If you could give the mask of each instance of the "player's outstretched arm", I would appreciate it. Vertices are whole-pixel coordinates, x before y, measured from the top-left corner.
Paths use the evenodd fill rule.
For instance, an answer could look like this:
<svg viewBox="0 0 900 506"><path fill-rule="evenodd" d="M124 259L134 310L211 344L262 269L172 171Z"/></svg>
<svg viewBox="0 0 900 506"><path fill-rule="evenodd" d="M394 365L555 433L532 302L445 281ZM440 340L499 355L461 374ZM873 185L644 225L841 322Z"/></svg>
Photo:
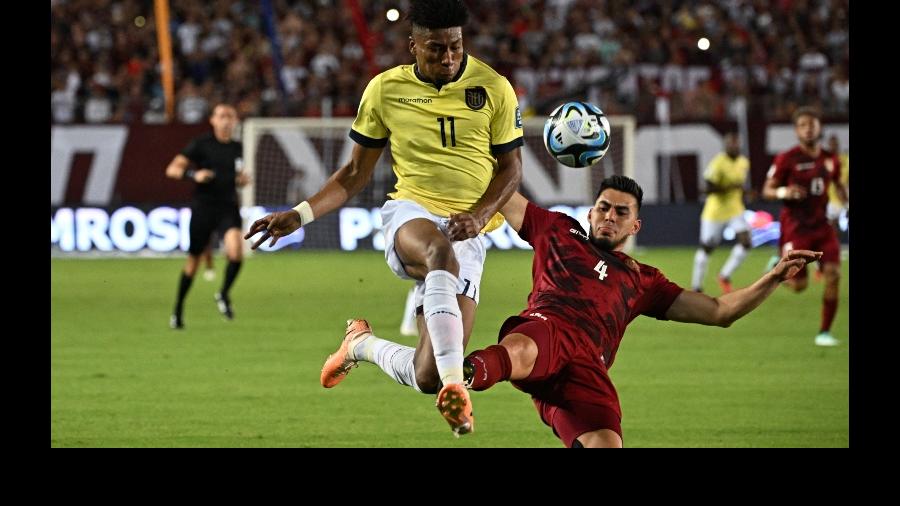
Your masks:
<svg viewBox="0 0 900 506"><path fill-rule="evenodd" d="M517 232L519 232L523 224L525 213L527 208L528 200L518 192L515 192L500 210L501 213L512 228Z"/></svg>
<svg viewBox="0 0 900 506"><path fill-rule="evenodd" d="M314 218L320 217L339 208L364 188L371 179L375 166L384 148L366 148L357 144L353 148L351 160L332 175L319 192L297 207L304 207L309 216L303 218L297 208L280 212L272 213L255 221L243 238L249 240L256 234L262 232L263 234L250 248L255 249L267 239L271 239L269 246L273 246L279 238L289 235Z"/></svg>
<svg viewBox="0 0 900 506"><path fill-rule="evenodd" d="M666 318L675 321L727 327L760 305L778 286L782 282L794 276L809 263L822 257L822 252L815 252L807 250L793 250L786 255L775 267L750 286L713 298L701 293L685 290L673 302L666 314Z"/></svg>
<svg viewBox="0 0 900 506"><path fill-rule="evenodd" d="M458 241L476 237L493 216L498 212L511 196L517 190L522 177L521 149L518 147L497 157L498 167L491 182L472 213L462 213L451 215L448 230L450 240Z"/></svg>

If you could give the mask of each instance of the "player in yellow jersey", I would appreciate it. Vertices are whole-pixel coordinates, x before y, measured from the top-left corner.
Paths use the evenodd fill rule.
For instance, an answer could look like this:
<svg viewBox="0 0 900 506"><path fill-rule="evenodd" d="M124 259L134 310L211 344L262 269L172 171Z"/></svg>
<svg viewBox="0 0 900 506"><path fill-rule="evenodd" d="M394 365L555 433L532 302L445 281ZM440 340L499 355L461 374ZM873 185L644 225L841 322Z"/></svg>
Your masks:
<svg viewBox="0 0 900 506"><path fill-rule="evenodd" d="M717 155L710 163L704 175L708 195L701 216L700 246L695 254L692 278L692 289L701 292L710 254L722 240L724 229L729 225L735 232L737 241L718 276L718 282L724 294L732 291L730 277L746 257L751 247L749 227L744 217L743 189L746 183L750 166L748 158L740 154L740 143L736 133L726 133L724 140L725 151Z"/></svg>
<svg viewBox="0 0 900 506"><path fill-rule="evenodd" d="M840 151L839 138L835 135L831 135L828 140L828 148L833 154L839 158L841 169L840 181L844 186L845 191L849 197L849 154ZM842 201L839 196L835 185L832 183L829 187L829 200L827 206L827 216L828 220L833 226L837 227L841 214L850 206Z"/></svg>
<svg viewBox="0 0 900 506"><path fill-rule="evenodd" d="M253 223L245 239L262 232L254 247L271 238L271 243L341 206L365 187L386 144L390 141L397 186L382 209L386 261L397 276L417 281L416 302L420 339L415 349L375 337L366 320L350 320L340 349L326 360L320 380L327 389L339 383L359 360L375 363L397 382L427 393L438 392L437 407L457 436L474 430L471 402L463 383L463 352L473 326L486 248L478 234L502 225L502 217L496 214L518 187L521 177L522 124L515 93L508 80L463 50L462 28L469 15L461 0L413 0L408 17L412 27L409 48L416 64L401 65L376 75L367 85L349 136L356 142L350 162L338 170L320 191L291 210L269 215Z"/></svg>

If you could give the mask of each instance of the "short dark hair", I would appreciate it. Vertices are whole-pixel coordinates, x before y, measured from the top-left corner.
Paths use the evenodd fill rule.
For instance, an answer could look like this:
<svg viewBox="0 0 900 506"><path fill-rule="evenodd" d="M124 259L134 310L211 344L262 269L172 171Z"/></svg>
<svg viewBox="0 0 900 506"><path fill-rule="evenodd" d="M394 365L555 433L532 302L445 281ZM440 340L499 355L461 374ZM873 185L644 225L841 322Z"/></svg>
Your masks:
<svg viewBox="0 0 900 506"><path fill-rule="evenodd" d="M818 109L810 106L802 106L795 110L792 116L792 120L795 124L799 118L803 116L810 116L818 120L821 120L821 115Z"/></svg>
<svg viewBox="0 0 900 506"><path fill-rule="evenodd" d="M599 197L602 192L609 188L631 194L636 198L638 211L641 207L642 203L643 191L639 184L631 178L621 175L613 175L606 178L601 182L600 189L595 200Z"/></svg>
<svg viewBox="0 0 900 506"><path fill-rule="evenodd" d="M466 6L462 0L412 0L409 12L407 16L412 25L429 29L436 29L456 27L462 27L467 23L469 14Z"/></svg>
<svg viewBox="0 0 900 506"><path fill-rule="evenodd" d="M219 107L226 107L232 109L237 115L237 108L233 104L226 102L216 102L209 110L209 117L213 117L215 110Z"/></svg>

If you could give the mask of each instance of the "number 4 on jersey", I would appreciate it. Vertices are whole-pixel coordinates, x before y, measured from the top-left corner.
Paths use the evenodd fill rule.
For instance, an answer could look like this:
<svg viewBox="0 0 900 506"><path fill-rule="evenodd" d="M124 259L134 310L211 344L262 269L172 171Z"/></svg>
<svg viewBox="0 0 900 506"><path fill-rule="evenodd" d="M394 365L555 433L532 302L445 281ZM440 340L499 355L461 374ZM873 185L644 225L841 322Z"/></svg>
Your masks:
<svg viewBox="0 0 900 506"><path fill-rule="evenodd" d="M599 274L599 280L604 280L608 276L607 271L607 266L604 260L600 260L594 268Z"/></svg>

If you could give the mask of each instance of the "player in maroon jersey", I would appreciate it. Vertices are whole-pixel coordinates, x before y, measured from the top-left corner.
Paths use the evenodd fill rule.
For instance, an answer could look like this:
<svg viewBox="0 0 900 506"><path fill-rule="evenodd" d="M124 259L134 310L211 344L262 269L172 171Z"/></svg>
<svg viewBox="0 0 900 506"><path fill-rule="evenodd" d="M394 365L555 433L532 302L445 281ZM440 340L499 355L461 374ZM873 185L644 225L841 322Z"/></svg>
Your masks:
<svg viewBox="0 0 900 506"><path fill-rule="evenodd" d="M818 113L813 109L804 107L797 110L794 115L795 130L800 144L776 156L768 174L763 190L763 197L770 200L779 199L784 203L780 214L781 230L779 246L782 256L793 249L812 249L824 252L821 260L825 283L820 330L814 341L818 346L834 346L840 343L829 331L837 309L839 290L840 266L840 245L834 227L829 224L827 216L828 188L833 182L839 198L846 206L847 200L846 190L840 180L841 168L838 154L826 150L820 146L821 126ZM808 285L807 271L805 267L796 277L787 282L797 292L803 291Z"/></svg>
<svg viewBox="0 0 900 506"><path fill-rule="evenodd" d="M508 222L534 248L533 285L526 310L506 320L499 331L499 344L469 354L465 363L467 387L481 391L500 381L509 380L518 388L531 395L541 418L568 447L622 447L621 412L617 394L608 374L627 325L640 314L663 319L726 327L758 306L782 282L822 255L818 252L794 250L752 285L715 298L682 288L668 280L658 269L639 263L621 251L626 239L641 229L639 214L643 191L631 178L616 175L605 179L589 215L590 233L586 233L576 219L535 206L517 192L501 210Z"/></svg>

